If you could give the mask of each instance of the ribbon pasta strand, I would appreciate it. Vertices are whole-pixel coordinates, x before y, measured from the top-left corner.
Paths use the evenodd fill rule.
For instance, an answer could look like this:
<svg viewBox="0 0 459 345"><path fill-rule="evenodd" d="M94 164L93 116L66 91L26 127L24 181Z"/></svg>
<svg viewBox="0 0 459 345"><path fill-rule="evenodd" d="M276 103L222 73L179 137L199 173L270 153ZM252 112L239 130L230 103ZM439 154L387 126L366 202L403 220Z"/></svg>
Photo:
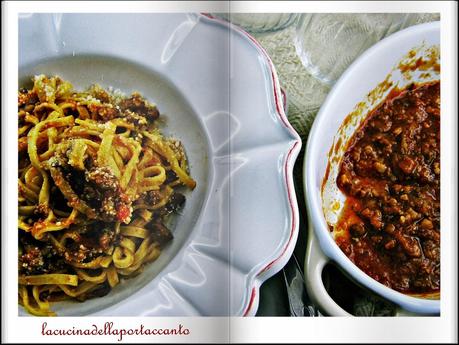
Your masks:
<svg viewBox="0 0 459 345"><path fill-rule="evenodd" d="M52 302L68 299L81 301L105 295L123 279L131 278L142 272L145 264L156 260L164 247L174 237L166 225L168 218L183 205L185 199L182 190L195 189L196 183L189 174L188 163L184 149L178 140L163 137L155 124L160 114L156 107L136 92L129 96L109 92L95 84L85 91L76 91L70 83L58 77L34 76L32 89L21 89L18 94L18 151L19 159L18 182L18 229L19 233L18 284L19 303L32 315L45 316L56 315L51 309Z"/></svg>

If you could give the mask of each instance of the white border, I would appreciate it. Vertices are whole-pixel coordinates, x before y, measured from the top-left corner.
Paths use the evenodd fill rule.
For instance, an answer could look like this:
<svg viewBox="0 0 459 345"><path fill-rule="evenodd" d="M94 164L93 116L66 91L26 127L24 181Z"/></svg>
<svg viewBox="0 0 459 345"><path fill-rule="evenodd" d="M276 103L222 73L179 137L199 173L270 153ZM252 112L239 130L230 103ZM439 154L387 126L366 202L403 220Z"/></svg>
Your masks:
<svg viewBox="0 0 459 345"><path fill-rule="evenodd" d="M89 326L94 323L102 324L110 320L124 328L137 327L142 323L151 327L173 327L181 323L190 329L190 336L162 337L125 337L125 342L210 342L227 341L229 336L233 342L363 342L367 341L388 342L457 342L457 208L457 81L457 2L440 1L404 2L388 1L319 2L315 1L300 2L206 2L58 2L2 2L2 46L4 54L2 62L2 133L16 133L15 121L4 121L9 114L15 114L16 108L18 46L17 14L30 12L225 12L229 7L236 12L437 12L441 15L442 97L442 176L441 185L442 201L442 301L449 300L448 304L442 303L441 316L432 318L230 318L231 334L227 333L228 319L224 318L68 318L45 319L53 327ZM83 337L79 336L53 337L40 337L43 318L18 318L17 313L17 279L16 260L9 261L16 246L7 235L14 226L14 218L2 217L2 282L9 284L2 289L2 341L21 342L116 342L116 336ZM15 173L17 166L14 135L2 135L2 159L3 163L2 176L2 215L17 214L17 204L7 203L6 196L16 194L16 180Z"/></svg>

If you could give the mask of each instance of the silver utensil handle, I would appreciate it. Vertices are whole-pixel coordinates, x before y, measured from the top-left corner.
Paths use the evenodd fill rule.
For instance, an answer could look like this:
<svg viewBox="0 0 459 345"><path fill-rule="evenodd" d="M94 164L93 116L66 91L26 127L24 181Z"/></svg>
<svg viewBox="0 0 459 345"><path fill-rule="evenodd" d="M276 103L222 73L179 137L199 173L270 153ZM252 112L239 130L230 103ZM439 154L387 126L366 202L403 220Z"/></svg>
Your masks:
<svg viewBox="0 0 459 345"><path fill-rule="evenodd" d="M300 317L307 316L313 317L318 316L318 312L308 297L306 290L304 278L301 266L300 266L294 253L287 264L283 269L283 275L288 297L290 312L291 316L296 316Z"/></svg>

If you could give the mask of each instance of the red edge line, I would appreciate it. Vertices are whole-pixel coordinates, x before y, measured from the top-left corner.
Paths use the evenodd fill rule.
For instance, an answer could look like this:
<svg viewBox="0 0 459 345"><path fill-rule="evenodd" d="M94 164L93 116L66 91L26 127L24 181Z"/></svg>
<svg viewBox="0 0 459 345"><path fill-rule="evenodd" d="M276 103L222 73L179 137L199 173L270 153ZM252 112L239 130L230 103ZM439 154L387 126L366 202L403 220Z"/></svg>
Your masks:
<svg viewBox="0 0 459 345"><path fill-rule="evenodd" d="M295 232L297 221L295 215L292 197L292 187L290 181L291 177L288 173L288 168L292 154L300 142L298 139L289 150L284 166L284 171L285 181L287 188L289 204L292 214L292 224L288 241L281 253L277 258L273 260L257 273L256 278L268 270L283 257L290 245ZM279 97L277 89L278 84L275 82L277 81L273 64L267 53L261 45L247 32L236 26L229 26L248 37L262 53L268 62L271 73L277 113L282 122L293 134L298 135L288 120L279 101ZM248 304L242 316L247 316L252 308L254 303L257 292L256 287L252 287L251 295ZM213 16L207 13L201 13L203 16L221 23L229 24L229 23Z"/></svg>
<svg viewBox="0 0 459 345"><path fill-rule="evenodd" d="M256 294L256 288L254 287L253 286L250 298L249 303L243 315L245 317L247 316L252 307L255 300Z"/></svg>

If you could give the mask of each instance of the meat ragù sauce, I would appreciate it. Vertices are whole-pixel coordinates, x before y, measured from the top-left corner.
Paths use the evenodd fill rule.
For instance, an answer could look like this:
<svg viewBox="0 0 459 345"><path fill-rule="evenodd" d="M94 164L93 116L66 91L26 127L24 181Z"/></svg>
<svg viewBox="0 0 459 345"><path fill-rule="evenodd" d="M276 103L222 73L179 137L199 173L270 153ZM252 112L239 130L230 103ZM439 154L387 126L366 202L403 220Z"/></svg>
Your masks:
<svg viewBox="0 0 459 345"><path fill-rule="evenodd" d="M384 102L371 112L365 121L353 136L343 157L337 179L337 184L347 197L342 213L334 229L336 242L344 253L364 272L381 283L395 290L410 294L427 294L439 292L440 286L440 81L426 84L410 86L406 89L391 93Z"/></svg>

